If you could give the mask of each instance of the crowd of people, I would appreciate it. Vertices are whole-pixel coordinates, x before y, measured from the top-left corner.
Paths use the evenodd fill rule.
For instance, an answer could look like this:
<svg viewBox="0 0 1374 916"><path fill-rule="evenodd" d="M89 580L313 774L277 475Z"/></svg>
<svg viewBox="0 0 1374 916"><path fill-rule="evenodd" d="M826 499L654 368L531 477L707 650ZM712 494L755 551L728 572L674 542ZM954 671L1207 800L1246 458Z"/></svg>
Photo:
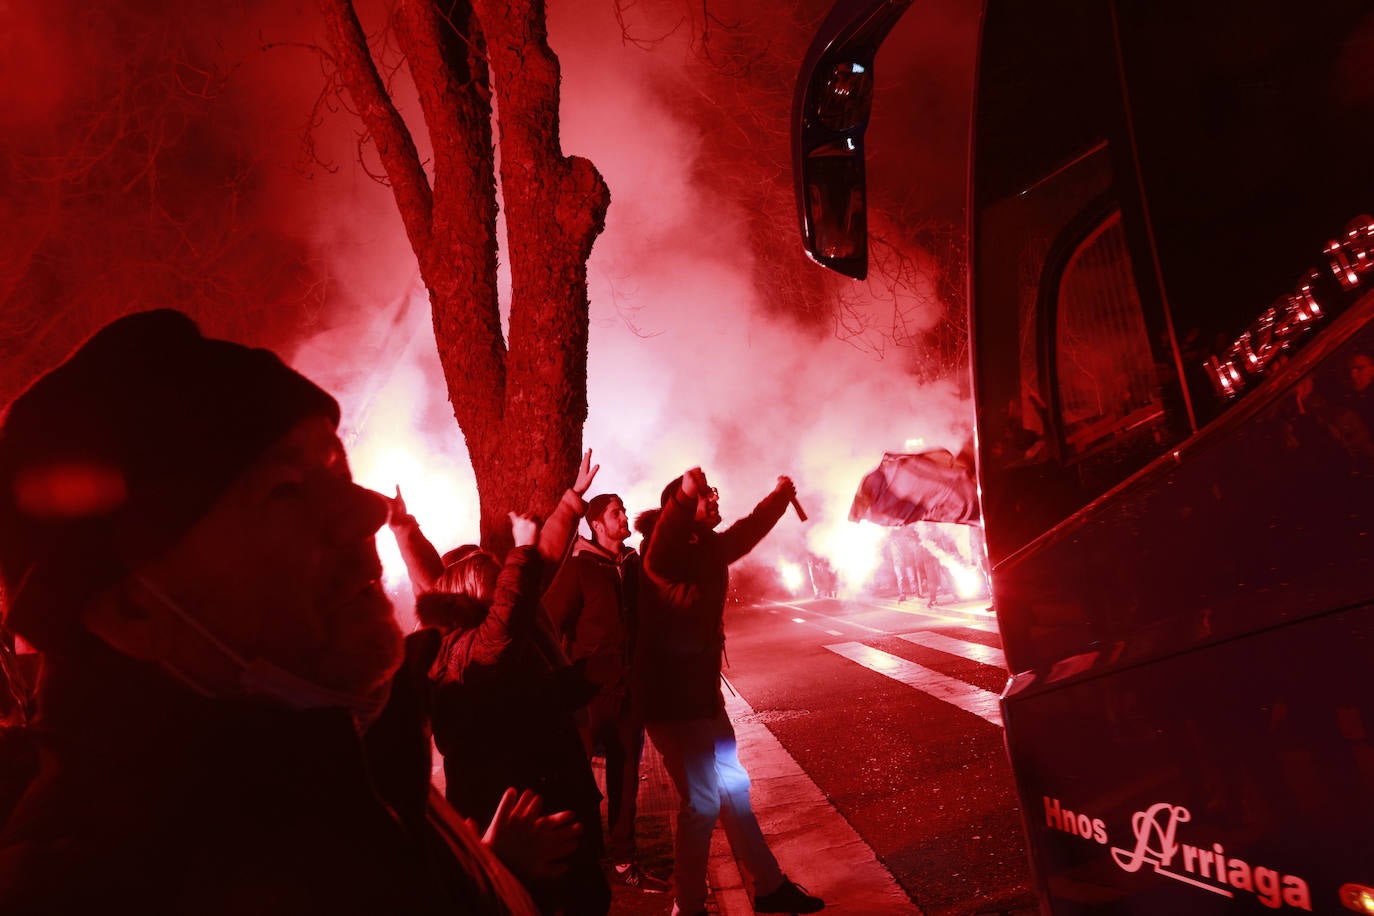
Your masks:
<svg viewBox="0 0 1374 916"><path fill-rule="evenodd" d="M440 554L419 529L399 490L389 498L354 483L339 436L337 401L268 351L206 337L186 315L161 309L112 322L11 404L0 430L0 564L5 628L36 647L43 661L27 725L0 730L0 913L71 913L110 908L144 913L367 914L388 913L607 914L613 882L670 894L673 914L705 913L708 842L718 819L754 884L756 913L814 913L825 905L783 874L754 816L720 682L729 565L750 551L778 521L796 490L785 476L747 517L719 532L718 494L698 467L665 486L659 506L637 516L641 550L628 548L629 516L618 494L586 496L598 470L587 451L573 484L544 522L511 513L512 548L500 556L471 543ZM642 869L636 854L636 800L646 731L680 796L671 881ZM417 629L403 635L383 588L375 535L385 525L395 535L416 593ZM608 818L604 835L592 756L604 755ZM444 792L431 785L432 746L443 756Z"/></svg>

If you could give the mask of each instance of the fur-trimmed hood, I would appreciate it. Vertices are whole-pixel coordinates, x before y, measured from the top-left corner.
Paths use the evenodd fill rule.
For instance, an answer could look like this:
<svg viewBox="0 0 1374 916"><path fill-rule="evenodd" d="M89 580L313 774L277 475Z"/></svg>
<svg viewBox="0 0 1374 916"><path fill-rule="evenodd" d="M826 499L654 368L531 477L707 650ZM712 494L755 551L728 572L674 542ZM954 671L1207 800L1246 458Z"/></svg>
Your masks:
<svg viewBox="0 0 1374 916"><path fill-rule="evenodd" d="M428 592L420 595L416 601L416 616L422 625L435 627L445 632L469 629L477 626L485 619L490 609L488 605L469 595L438 592Z"/></svg>
<svg viewBox="0 0 1374 916"><path fill-rule="evenodd" d="M610 554L597 543L584 537L579 536L574 544L571 552L571 556L585 556L609 563L616 564L623 562L626 557L635 553L633 549L623 545L618 555L614 556Z"/></svg>

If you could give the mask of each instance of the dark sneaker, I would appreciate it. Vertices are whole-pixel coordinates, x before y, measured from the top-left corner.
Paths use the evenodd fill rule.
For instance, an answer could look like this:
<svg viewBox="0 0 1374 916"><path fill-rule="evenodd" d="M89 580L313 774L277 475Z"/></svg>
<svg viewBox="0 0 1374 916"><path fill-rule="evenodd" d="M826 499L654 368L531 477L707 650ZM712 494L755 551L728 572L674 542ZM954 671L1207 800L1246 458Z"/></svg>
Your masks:
<svg viewBox="0 0 1374 916"><path fill-rule="evenodd" d="M807 893L804 889L784 876L782 884L770 894L756 896L754 903L754 911L761 914L774 913L807 914L818 912L824 908L824 901Z"/></svg>
<svg viewBox="0 0 1374 916"><path fill-rule="evenodd" d="M618 864L614 865L615 880L624 885L641 891L653 893L663 893L669 890L670 886L669 882L654 876L642 870L636 862Z"/></svg>

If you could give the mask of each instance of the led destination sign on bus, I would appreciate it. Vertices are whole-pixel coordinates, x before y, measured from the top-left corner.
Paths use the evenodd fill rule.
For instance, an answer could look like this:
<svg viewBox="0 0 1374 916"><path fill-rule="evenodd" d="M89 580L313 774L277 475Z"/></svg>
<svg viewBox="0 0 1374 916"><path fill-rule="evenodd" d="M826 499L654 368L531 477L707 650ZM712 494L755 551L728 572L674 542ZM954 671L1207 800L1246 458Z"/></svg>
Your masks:
<svg viewBox="0 0 1374 916"><path fill-rule="evenodd" d="M1238 396L1250 382L1259 379L1277 357L1291 350L1304 335L1327 315L1328 311L1318 300L1316 290L1322 279L1321 273L1314 269L1306 274L1295 290L1264 311L1254 323L1222 354L1209 357L1203 364L1218 395L1227 400ZM1328 242L1324 249L1329 268L1343 291L1358 290L1374 269L1374 217L1362 215L1351 222L1344 236Z"/></svg>

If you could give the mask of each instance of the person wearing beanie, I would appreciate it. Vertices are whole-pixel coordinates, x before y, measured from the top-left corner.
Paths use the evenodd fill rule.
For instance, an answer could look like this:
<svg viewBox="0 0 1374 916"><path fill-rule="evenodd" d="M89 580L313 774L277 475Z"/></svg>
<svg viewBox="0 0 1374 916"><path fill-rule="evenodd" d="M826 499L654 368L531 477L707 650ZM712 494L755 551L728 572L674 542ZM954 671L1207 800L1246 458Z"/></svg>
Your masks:
<svg viewBox="0 0 1374 916"><path fill-rule="evenodd" d="M424 830L400 822L373 789L359 733L383 708L400 658L401 636L383 589L374 535L387 518L386 500L354 483L336 430L340 409L332 397L267 351L206 337L185 314L164 310L125 316L102 329L12 403L0 428L0 574L6 599L4 625L41 651L43 666L32 724L0 741L0 911L8 914L105 912L238 914L528 913L533 907L519 881L454 813L436 801ZM518 829L549 839L526 800L512 800L502 815Z"/></svg>
<svg viewBox="0 0 1374 916"><path fill-rule="evenodd" d="M639 554L624 544L631 531L622 498L608 492L589 499L584 517L593 537L578 539L544 595L543 604L560 630L570 659L598 689L578 727L589 759L599 745L604 750L607 805L607 852L612 864L614 880L637 889L660 893L668 889L667 882L642 870L636 859L635 826L644 726L629 689L630 664L633 657L639 570Z"/></svg>
<svg viewBox="0 0 1374 916"><path fill-rule="evenodd" d="M660 753L681 802L674 842L674 916L705 914L707 864L711 837L717 819L724 820L734 854L752 878L755 913L814 913L825 907L821 899L807 893L783 874L762 833L751 806L748 774L738 759L734 732L725 709L720 681L724 644L723 614L728 592L729 565L747 554L777 523L797 492L790 478L779 476L776 488L747 516L720 533L714 530L721 522L717 492L700 468L693 468L663 488L660 511L645 547L639 597L639 625L633 671L634 688L642 707L649 736Z"/></svg>

